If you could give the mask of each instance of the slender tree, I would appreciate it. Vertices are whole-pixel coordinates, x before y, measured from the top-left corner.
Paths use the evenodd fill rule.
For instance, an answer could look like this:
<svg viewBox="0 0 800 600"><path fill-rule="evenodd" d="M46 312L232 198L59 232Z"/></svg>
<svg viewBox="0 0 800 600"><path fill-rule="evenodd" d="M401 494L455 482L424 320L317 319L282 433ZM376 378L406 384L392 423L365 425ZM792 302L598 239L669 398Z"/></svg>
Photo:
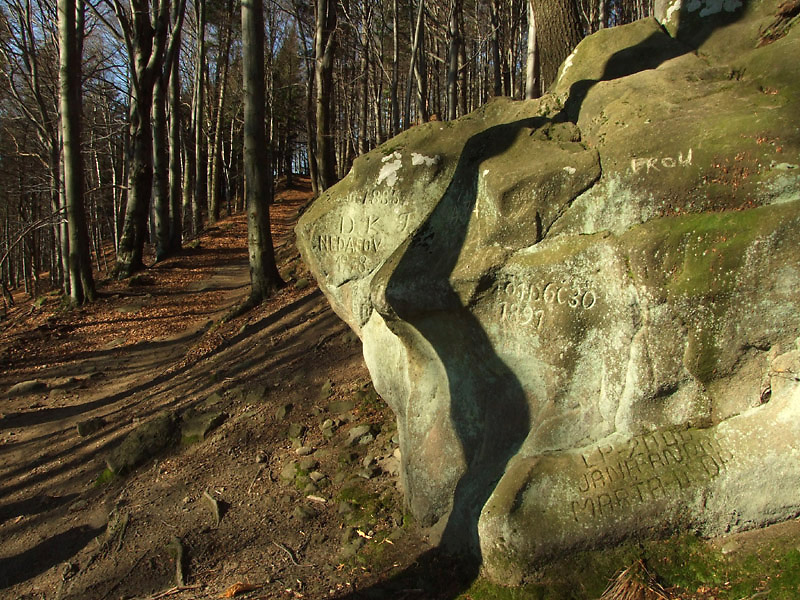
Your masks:
<svg viewBox="0 0 800 600"><path fill-rule="evenodd" d="M170 232L171 223L170 216L171 195L170 182L180 178L180 173L172 171L176 166L174 162L170 164L170 152L174 151L168 126L167 109L170 78L173 70L173 62L177 61L180 41L180 30L183 24L185 0L177 0L173 3L170 19L172 30L163 60L163 67L156 80L153 93L152 114L153 138L153 195L155 230L156 260L162 260L168 256L172 247Z"/></svg>
<svg viewBox="0 0 800 600"><path fill-rule="evenodd" d="M531 0L533 7L533 14L536 24L537 43L539 48L541 82L544 91L554 82L561 64L578 44L583 34L578 7L576 0Z"/></svg>
<svg viewBox="0 0 800 600"><path fill-rule="evenodd" d="M58 0L58 23L60 52L59 75L63 173L69 235L69 260L70 298L74 304L79 305L94 299L95 290L89 253L89 242L84 205L84 175L81 148L81 111L82 107L81 70L85 7L83 0Z"/></svg>
<svg viewBox="0 0 800 600"><path fill-rule="evenodd" d="M267 142L265 130L264 27L262 0L241 0L244 107L244 158L246 201L248 222L248 244L251 284L250 296L243 306L248 308L257 305L284 285L276 265L270 225L268 190L271 186L267 179L273 175L263 168L267 161Z"/></svg>
<svg viewBox="0 0 800 600"><path fill-rule="evenodd" d="M316 154L319 190L323 191L336 182L336 164L333 141L331 104L333 96L333 74L337 15L336 0L316 0L316 25L314 41L315 57L316 117Z"/></svg>

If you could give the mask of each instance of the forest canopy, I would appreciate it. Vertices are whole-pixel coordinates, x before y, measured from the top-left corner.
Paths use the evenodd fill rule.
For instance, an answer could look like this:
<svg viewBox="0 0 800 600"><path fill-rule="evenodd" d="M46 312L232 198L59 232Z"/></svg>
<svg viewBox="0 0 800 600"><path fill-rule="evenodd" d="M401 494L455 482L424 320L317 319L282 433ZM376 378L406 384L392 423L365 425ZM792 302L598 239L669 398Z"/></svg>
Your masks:
<svg viewBox="0 0 800 600"><path fill-rule="evenodd" d="M79 304L94 297L92 274L127 276L180 250L184 243L224 215L245 209L243 41L241 0L0 0L0 210L0 278L5 306L19 289L33 297L58 288ZM291 186L293 174L309 175L316 195L344 176L355 158L419 122L457 119L495 97L536 98L551 84L559 65L582 37L601 28L627 23L652 13L651 0L269 0L262 5L263 33L256 42L263 49L264 131L267 182L262 200L268 207L276 178Z"/></svg>

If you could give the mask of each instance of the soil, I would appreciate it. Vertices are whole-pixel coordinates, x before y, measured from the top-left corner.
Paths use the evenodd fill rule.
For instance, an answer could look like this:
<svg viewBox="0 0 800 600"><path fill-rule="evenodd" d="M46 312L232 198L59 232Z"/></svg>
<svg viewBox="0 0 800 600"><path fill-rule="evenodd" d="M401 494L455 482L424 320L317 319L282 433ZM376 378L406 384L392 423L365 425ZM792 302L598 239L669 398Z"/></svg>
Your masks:
<svg viewBox="0 0 800 600"><path fill-rule="evenodd" d="M99 300L78 310L65 307L56 292L28 301L20 293L0 327L0 433L0 597L21 599L224 598L456 598L500 597L467 590L478 569L438 555L403 511L397 473L399 452L393 414L372 388L362 357L360 341L334 313L300 259L294 245L293 225L311 197L307 181L281 192L271 209L277 261L287 286L261 306L229 321L224 318L249 294L245 215L235 215L206 230L177 256L155 264L128 281L101 280ZM124 474L107 468L121 442L138 436L155 422L170 424L159 445ZM741 546L771 543L769 529L742 539ZM800 534L797 521L783 526L791 540ZM701 589L678 597L710 598ZM28 391L7 393L24 381ZM206 426L189 432L187 426L199 421Z"/></svg>
<svg viewBox="0 0 800 600"><path fill-rule="evenodd" d="M245 215L232 216L205 231L179 255L154 265L130 281L102 280L98 301L80 309L64 309L57 293L33 303L20 297L0 326L0 391L27 380L40 382L31 392L0 399L0 596L6 598L146 598L170 591L169 598L218 598L225 595L247 598L343 597L410 565L428 547L404 519L398 486L394 417L372 388L361 355L360 341L334 313L298 258L292 227L311 195L306 185L282 192L271 209L278 266L288 285L266 303L238 318L221 321L249 292ZM200 439L177 441L126 475L113 475L105 465L110 454L131 431L166 411L186 421L190 415L223 413L223 422ZM370 425L368 436L347 444L354 427ZM77 424L96 424L100 430L81 436ZM182 552L183 583L176 579L178 547ZM291 465L306 458L316 465ZM215 502L222 518L214 519Z"/></svg>

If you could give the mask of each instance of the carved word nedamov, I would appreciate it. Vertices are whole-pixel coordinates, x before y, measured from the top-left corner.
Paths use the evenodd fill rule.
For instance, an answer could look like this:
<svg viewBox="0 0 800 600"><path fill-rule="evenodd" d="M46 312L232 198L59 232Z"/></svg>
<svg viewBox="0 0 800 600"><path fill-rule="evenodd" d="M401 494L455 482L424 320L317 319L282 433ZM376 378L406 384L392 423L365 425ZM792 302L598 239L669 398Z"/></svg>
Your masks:
<svg viewBox="0 0 800 600"><path fill-rule="evenodd" d="M622 444L616 445L599 446L590 454L580 456L585 470L579 478L576 488L579 498L570 502L574 520L579 522L610 516L636 505L674 496L681 491L697 487L711 480L724 470L730 455L708 436L691 430L656 432L635 437Z"/></svg>

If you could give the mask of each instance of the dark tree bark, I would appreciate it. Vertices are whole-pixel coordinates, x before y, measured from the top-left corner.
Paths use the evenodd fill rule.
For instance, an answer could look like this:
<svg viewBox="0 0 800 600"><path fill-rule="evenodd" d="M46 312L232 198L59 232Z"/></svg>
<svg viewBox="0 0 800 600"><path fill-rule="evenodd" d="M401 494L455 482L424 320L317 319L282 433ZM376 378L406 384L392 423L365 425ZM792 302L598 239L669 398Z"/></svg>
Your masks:
<svg viewBox="0 0 800 600"><path fill-rule="evenodd" d="M228 0L226 14L225 30L219 50L217 86L217 96L215 112L213 140L211 148L211 169L209 203L209 223L214 224L220 219L220 198L222 190L222 167L223 111L226 96L231 39L232 22L234 5L233 0Z"/></svg>
<svg viewBox="0 0 800 600"><path fill-rule="evenodd" d="M173 61L177 61L180 36L179 32L183 22L185 0L174 0L171 19L172 27L169 44L165 52L162 72L158 75L154 88L152 114L154 159L153 177L153 193L155 229L156 260L161 261L170 254L171 247L170 238L170 177L175 175L170 170L171 137L167 119L167 109L169 80L173 69Z"/></svg>
<svg viewBox="0 0 800 600"><path fill-rule="evenodd" d="M208 169L207 142L204 131L206 52L205 48L206 0L196 0L195 9L197 17L198 29L197 68L196 73L194 101L194 115L193 119L195 136L194 169L195 178L192 211L193 232L197 234L202 230L203 211L207 206L208 195L207 178Z"/></svg>
<svg viewBox="0 0 800 600"><path fill-rule="evenodd" d="M251 283L251 291L246 306L255 306L270 296L284 284L276 266L270 226L268 190L272 187L267 179L273 175L263 168L267 161L267 143L265 131L264 56L264 28L262 0L242 0L242 48L244 88L244 158L246 198L248 221L248 243Z"/></svg>
<svg viewBox="0 0 800 600"><path fill-rule="evenodd" d="M117 276L122 278L144 268L142 257L152 192L153 172L153 141L150 121L155 83L161 72L169 22L168 0L160 0L152 16L149 2L145 0L130 0L129 9L124 8L119 0L114 0L113 5L128 47L132 89L129 113L129 128L130 142L127 207L117 255Z"/></svg>
<svg viewBox="0 0 800 600"><path fill-rule="evenodd" d="M332 186L336 181L336 164L332 125L331 105L334 93L333 84L333 64L335 48L335 33L337 17L336 0L316 0L316 22L314 43L315 55L316 117L316 151L318 186L320 192Z"/></svg>
<svg viewBox="0 0 800 600"><path fill-rule="evenodd" d="M69 260L70 298L74 304L79 305L96 298L89 251L89 242L84 203L84 169L80 145L81 137L81 111L82 105L81 70L85 7L82 0L58 0L58 19L60 54L59 84L60 88L61 127L63 143L62 153L65 194L70 245Z"/></svg>
<svg viewBox="0 0 800 600"><path fill-rule="evenodd" d="M542 89L546 90L554 82L561 64L578 44L582 37L582 32L578 7L575 0L531 0L536 23L540 62L540 70Z"/></svg>
<svg viewBox="0 0 800 600"><path fill-rule="evenodd" d="M169 132L169 151L170 213L169 238L169 249L171 253L177 253L182 248L183 219L182 202L181 140L181 116L180 77L180 52L182 27L175 29L174 40L176 48L169 75L169 105L170 109Z"/></svg>

